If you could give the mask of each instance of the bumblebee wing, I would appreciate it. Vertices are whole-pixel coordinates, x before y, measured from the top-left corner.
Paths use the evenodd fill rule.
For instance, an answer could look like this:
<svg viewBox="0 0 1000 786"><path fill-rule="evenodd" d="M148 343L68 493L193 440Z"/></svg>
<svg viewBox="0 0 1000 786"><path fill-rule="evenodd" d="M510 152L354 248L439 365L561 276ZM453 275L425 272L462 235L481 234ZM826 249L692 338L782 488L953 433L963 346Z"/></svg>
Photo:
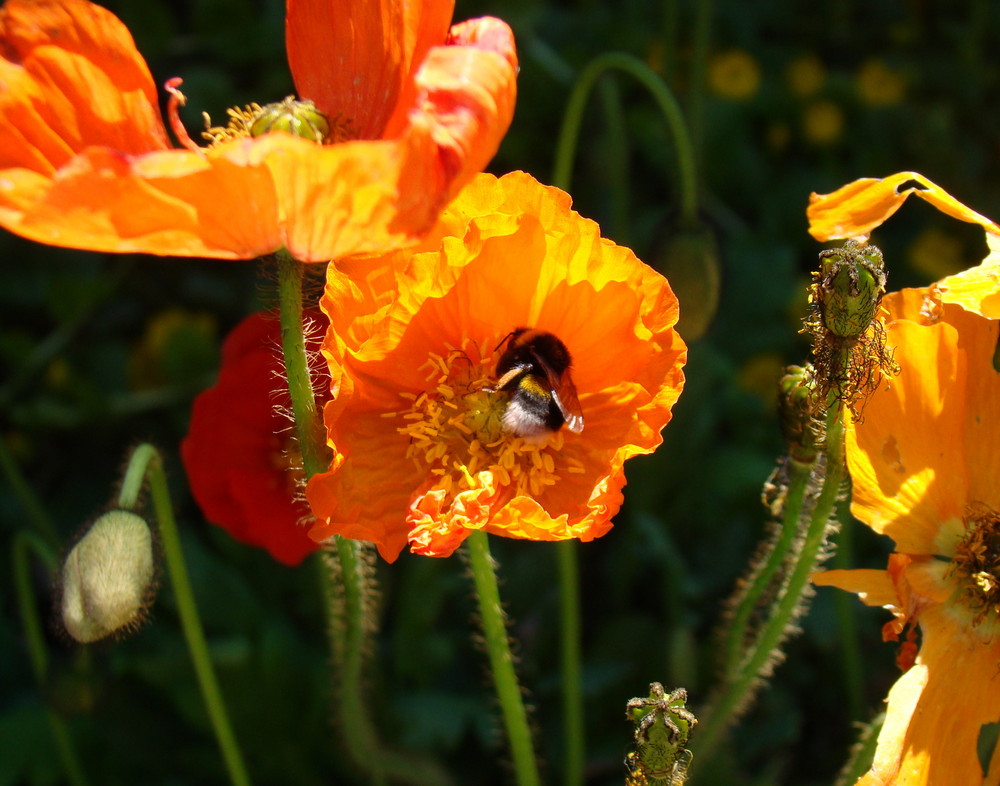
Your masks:
<svg viewBox="0 0 1000 786"><path fill-rule="evenodd" d="M568 368L561 375L555 371L540 353L532 351L532 357L545 374L550 386L550 392L564 418L566 427L575 434L583 431L584 421L582 410L575 387Z"/></svg>

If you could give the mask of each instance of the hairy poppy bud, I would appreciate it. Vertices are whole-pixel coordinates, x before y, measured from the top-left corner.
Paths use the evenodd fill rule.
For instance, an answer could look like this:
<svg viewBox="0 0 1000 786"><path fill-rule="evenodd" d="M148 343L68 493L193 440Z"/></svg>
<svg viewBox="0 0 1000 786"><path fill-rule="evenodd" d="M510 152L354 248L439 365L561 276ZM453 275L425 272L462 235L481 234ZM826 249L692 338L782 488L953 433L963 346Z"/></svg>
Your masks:
<svg viewBox="0 0 1000 786"><path fill-rule="evenodd" d="M825 327L836 336L844 338L855 338L864 333L875 317L877 308L885 291L887 278L882 253L876 246L861 246L854 241L849 241L841 248L820 252L821 268L816 275L814 295L820 307Z"/></svg>
<svg viewBox="0 0 1000 786"><path fill-rule="evenodd" d="M63 564L61 578L61 612L66 631L80 643L89 643L138 625L152 593L155 572L152 537L149 525L142 517L128 511L112 510L100 516L70 552Z"/></svg>
<svg viewBox="0 0 1000 786"><path fill-rule="evenodd" d="M814 408L813 397L814 383L811 367L789 366L779 382L778 408L779 412L779 423L783 437L788 446L791 458L808 464L815 459L818 449L813 412Z"/></svg>

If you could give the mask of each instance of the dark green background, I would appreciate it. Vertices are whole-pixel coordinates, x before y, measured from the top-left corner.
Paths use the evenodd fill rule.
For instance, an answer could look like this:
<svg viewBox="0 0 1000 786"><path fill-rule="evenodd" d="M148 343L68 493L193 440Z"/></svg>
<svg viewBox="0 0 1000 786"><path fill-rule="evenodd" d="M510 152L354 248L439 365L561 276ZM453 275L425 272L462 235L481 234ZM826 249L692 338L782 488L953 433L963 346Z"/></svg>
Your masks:
<svg viewBox="0 0 1000 786"><path fill-rule="evenodd" d="M704 220L716 236L722 273L721 306L708 334L691 345L686 387L658 454L631 462L625 507L607 537L581 546L589 784L620 784L629 737L623 704L653 681L686 686L695 710L712 684L713 636L724 600L747 563L767 519L759 491L782 448L773 411L772 389L782 364L805 360L806 346L798 332L809 272L821 247L806 234L805 208L810 191L826 192L858 177L916 169L986 215L998 217L1000 5L981 1L756 3L719 0L710 11L709 61L739 49L759 72L758 88L740 98L698 83L694 38L696 3L608 2L459 2L455 20L486 14L500 15L515 28L521 61L516 118L490 171L522 169L551 182L556 133L573 79L589 60L606 51L627 51L662 71L695 127ZM110 500L125 454L139 440L152 440L165 452L198 601L236 731L257 784L355 783L330 720L326 643L314 565L289 570L204 523L188 494L177 452L195 393L212 382L220 340L245 314L270 301L271 282L256 264L112 256L41 247L5 234L0 237L0 433L61 534L69 540ZM4 560L0 576L0 786L61 782L43 710L47 701L66 715L92 784L216 784L225 778L186 653L169 584L164 585L148 626L124 642L93 646L86 657L53 632L49 640L55 662L44 696L33 683L10 579L9 540L28 520L8 485L1 485L0 516ZM511 783L483 656L472 642L474 605L463 561L403 557L379 568L383 622L369 684L380 733L397 747L437 759L462 783ZM822 590L769 687L711 763L714 784L830 784L853 739L852 724L869 719L895 678L894 647L879 640L886 614L842 596L860 632L852 645L837 625L836 591ZM284 59L281 3L276 0L122 0L108 5L130 25L158 83L183 75L188 128L198 129L202 109L220 119L228 106L279 99L293 90ZM677 172L671 139L647 94L625 78L617 80L627 147L618 145L596 96L589 106L571 189L577 209L656 267L671 264L660 251L676 226ZM554 547L545 544L493 540L548 782L558 784L562 770ZM982 230L956 223L914 199L874 239L885 251L891 288L924 283L983 258ZM860 88L859 73L874 59L904 84L898 101L873 106ZM889 544L852 524L853 566L882 567ZM817 141L804 130L818 109L840 115L841 132ZM792 88L804 61L822 64L822 78L808 96ZM47 617L50 579L39 570L37 584ZM863 668L852 683L846 667L853 653ZM150 339L155 327L172 326L158 344Z"/></svg>

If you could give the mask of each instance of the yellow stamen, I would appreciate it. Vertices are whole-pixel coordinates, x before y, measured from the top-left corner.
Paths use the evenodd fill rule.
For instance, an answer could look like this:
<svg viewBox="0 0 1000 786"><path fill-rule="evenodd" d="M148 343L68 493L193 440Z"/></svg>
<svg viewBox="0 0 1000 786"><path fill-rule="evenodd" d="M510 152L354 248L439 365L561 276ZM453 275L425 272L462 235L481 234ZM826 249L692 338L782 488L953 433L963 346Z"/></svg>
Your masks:
<svg viewBox="0 0 1000 786"><path fill-rule="evenodd" d="M393 414L402 422L397 431L409 439L407 454L419 469L435 479L435 486L448 494L494 486L508 489L516 496L526 495L537 496L558 481L557 465L572 473L584 471L581 464L559 455L564 441L560 431L544 444L530 444L503 431L502 419L510 394L494 390L496 356L488 349L485 358L479 347L468 341L461 349L448 347L446 354L432 353L421 367L429 387L419 394L405 393L401 396L410 405Z"/></svg>
<svg viewBox="0 0 1000 786"><path fill-rule="evenodd" d="M959 582L961 602L973 613L972 624L976 627L985 621L1000 622L1000 513L980 504L969 505L964 519L966 534L957 546L950 572Z"/></svg>

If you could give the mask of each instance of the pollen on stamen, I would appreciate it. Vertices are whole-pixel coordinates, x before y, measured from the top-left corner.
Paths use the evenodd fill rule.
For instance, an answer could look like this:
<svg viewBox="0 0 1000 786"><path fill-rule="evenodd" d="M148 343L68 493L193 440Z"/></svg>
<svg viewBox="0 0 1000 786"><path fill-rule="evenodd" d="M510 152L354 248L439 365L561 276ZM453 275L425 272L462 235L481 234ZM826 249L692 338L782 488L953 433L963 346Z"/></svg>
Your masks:
<svg viewBox="0 0 1000 786"><path fill-rule="evenodd" d="M565 465L560 453L564 441L560 432L543 444L533 444L504 432L502 418L509 401L509 393L495 390L495 350L483 352L471 341L459 348L447 347L444 354L432 353L419 367L429 387L420 393L407 392L400 396L407 403L394 414L399 420L398 432L408 439L407 455L419 469L433 479L435 487L449 494L491 486L509 489L514 496L527 495L537 496L560 479L555 468ZM573 473L575 464L569 463L565 469Z"/></svg>
<svg viewBox="0 0 1000 786"><path fill-rule="evenodd" d="M224 126L212 126L210 115L206 112L202 113L206 131L202 131L202 136L212 147L234 139L251 137L250 127L263 108L257 103L252 103L243 107L232 107L227 109L228 123Z"/></svg>
<svg viewBox="0 0 1000 786"><path fill-rule="evenodd" d="M958 544L952 560L951 573L959 581L961 602L972 614L972 626L978 626L988 621L996 625L1000 624L1000 513L982 504L969 505L964 518L966 534Z"/></svg>

